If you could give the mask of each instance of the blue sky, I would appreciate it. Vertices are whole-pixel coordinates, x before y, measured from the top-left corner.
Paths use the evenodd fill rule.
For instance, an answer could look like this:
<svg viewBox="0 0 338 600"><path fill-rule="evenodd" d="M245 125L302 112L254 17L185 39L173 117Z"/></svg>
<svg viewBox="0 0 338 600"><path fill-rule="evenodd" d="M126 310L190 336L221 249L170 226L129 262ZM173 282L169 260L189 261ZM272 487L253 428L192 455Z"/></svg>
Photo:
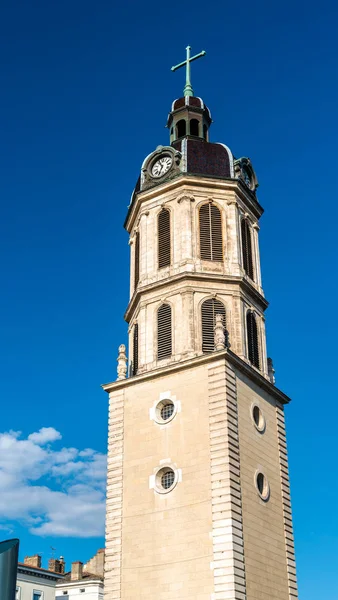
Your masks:
<svg viewBox="0 0 338 600"><path fill-rule="evenodd" d="M127 338L123 314L128 301L129 249L122 222L143 158L158 145L167 143L166 117L173 99L182 95L184 72L170 73L170 66L184 59L184 48L189 42L194 53L206 49L207 56L192 66L193 86L210 107L214 121L210 138L228 144L236 156L250 156L259 179L258 199L265 209L260 234L263 283L270 306L267 312L268 351L274 360L278 386L294 399L286 411L300 597L309 600L337 597L337 479L336 456L337 252L336 248L337 192L336 140L337 132L337 5L333 2L217 2L184 4L90 1L27 2L14 0L0 8L0 148L1 216L0 222L1 296L0 392L2 405L0 435L0 537L20 536L22 556L41 551L45 565L52 546L69 561L89 559L102 544L103 468L107 429L107 399L99 384L115 378L117 346Z"/></svg>

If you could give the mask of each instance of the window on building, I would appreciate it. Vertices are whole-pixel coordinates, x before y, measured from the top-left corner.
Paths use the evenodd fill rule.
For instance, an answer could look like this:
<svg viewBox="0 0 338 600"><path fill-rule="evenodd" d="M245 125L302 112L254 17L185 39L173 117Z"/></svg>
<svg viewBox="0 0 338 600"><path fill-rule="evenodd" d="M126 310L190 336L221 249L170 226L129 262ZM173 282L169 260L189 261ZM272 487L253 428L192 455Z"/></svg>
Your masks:
<svg viewBox="0 0 338 600"><path fill-rule="evenodd" d="M247 329L248 354L248 357L251 364L260 369L259 353L258 336L256 318L255 314L251 311L248 311L246 319Z"/></svg>
<svg viewBox="0 0 338 600"><path fill-rule="evenodd" d="M162 268L170 265L171 261L171 241L170 218L170 210L163 208L160 212L158 216L158 267Z"/></svg>
<svg viewBox="0 0 338 600"><path fill-rule="evenodd" d="M42 600L43 596L43 592L34 590L33 593L33 595L32 600Z"/></svg>
<svg viewBox="0 0 338 600"><path fill-rule="evenodd" d="M157 319L157 355L158 361L170 357L172 353L172 327L171 308L169 304L163 304L158 308Z"/></svg>
<svg viewBox="0 0 338 600"><path fill-rule="evenodd" d="M201 306L202 330L202 349L203 353L213 352L215 350L214 335L214 329L216 321L216 314L221 314L223 317L223 323L226 328L226 314L225 307L222 302L214 298L211 298L204 301Z"/></svg>
<svg viewBox="0 0 338 600"><path fill-rule="evenodd" d="M253 266L252 249L251 232L249 224L247 219L242 219L241 224L242 251L243 259L243 266L246 273L253 280Z"/></svg>
<svg viewBox="0 0 338 600"><path fill-rule="evenodd" d="M133 330L133 354L132 371L132 375L136 375L138 370L138 366L139 358L138 354L139 352L139 346L138 341L139 337L138 328L138 323L135 323Z"/></svg>
<svg viewBox="0 0 338 600"><path fill-rule="evenodd" d="M182 119L177 122L177 136L178 138L182 137L186 135L186 121L183 119Z"/></svg>
<svg viewBox="0 0 338 600"><path fill-rule="evenodd" d="M196 119L191 119L190 122L190 134L194 136L199 136L199 121Z"/></svg>
<svg viewBox="0 0 338 600"><path fill-rule="evenodd" d="M201 206L199 212L199 223L200 245L200 255L203 260L222 261L223 257L222 223L221 213L217 206L211 203L208 203Z"/></svg>
<svg viewBox="0 0 338 600"><path fill-rule="evenodd" d="M134 267L134 281L135 289L139 281L139 271L140 251L140 245L139 232L136 232L135 239L135 254L134 258L135 262Z"/></svg>

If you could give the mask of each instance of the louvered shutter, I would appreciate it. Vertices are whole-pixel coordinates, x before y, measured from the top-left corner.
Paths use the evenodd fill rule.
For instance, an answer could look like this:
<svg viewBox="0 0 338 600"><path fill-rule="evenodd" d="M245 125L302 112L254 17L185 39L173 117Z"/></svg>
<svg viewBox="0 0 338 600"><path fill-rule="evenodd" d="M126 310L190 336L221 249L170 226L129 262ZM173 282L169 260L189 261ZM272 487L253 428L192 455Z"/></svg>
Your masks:
<svg viewBox="0 0 338 600"><path fill-rule="evenodd" d="M157 343L158 341L157 354L158 360L170 357L172 353L172 334L171 311L171 307L167 304L162 304L158 310L157 319Z"/></svg>
<svg viewBox="0 0 338 600"><path fill-rule="evenodd" d="M256 318L253 312L249 311L247 313L247 330L248 352L248 357L251 364L260 369L259 353L258 336Z"/></svg>
<svg viewBox="0 0 338 600"><path fill-rule="evenodd" d="M166 209L162 209L158 216L158 267L161 268L170 265L171 261L171 246L170 223L170 212Z"/></svg>
<svg viewBox="0 0 338 600"><path fill-rule="evenodd" d="M225 308L222 302L213 298L208 300L204 301L201 307L202 329L202 349L203 353L213 352L215 350L214 337L214 328L216 321L216 314L221 314L223 317L223 324L226 328L226 313Z"/></svg>
<svg viewBox="0 0 338 600"><path fill-rule="evenodd" d="M203 260L222 261L223 257L222 223L221 214L220 210L212 202L201 206L199 211L200 241L200 255Z"/></svg>
<svg viewBox="0 0 338 600"><path fill-rule="evenodd" d="M253 269L252 250L251 233L249 225L247 220L243 219L241 223L242 248L243 260L243 266L246 273L253 280Z"/></svg>
<svg viewBox="0 0 338 600"><path fill-rule="evenodd" d="M135 254L134 258L135 262L134 267L134 281L135 289L139 281L139 269L140 251L140 247L139 232L137 232L135 236Z"/></svg>
<svg viewBox="0 0 338 600"><path fill-rule="evenodd" d="M138 345L139 347L138 340L138 324L137 322L134 326L133 331L133 355L132 374L136 376L138 369Z"/></svg>

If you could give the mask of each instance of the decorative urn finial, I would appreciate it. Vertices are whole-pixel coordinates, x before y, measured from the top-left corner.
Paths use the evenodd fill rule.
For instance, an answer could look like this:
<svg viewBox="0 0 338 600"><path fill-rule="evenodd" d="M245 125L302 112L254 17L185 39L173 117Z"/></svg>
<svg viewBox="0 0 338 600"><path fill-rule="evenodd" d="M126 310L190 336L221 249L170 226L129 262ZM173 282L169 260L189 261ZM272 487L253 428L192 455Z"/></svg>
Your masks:
<svg viewBox="0 0 338 600"><path fill-rule="evenodd" d="M224 330L223 318L223 314L216 314L215 316L214 337L215 346L215 350L221 350L225 349L226 345L226 338Z"/></svg>
<svg viewBox="0 0 338 600"><path fill-rule="evenodd" d="M118 373L117 381L126 379L127 369L127 365L126 346L122 343L119 347L118 351L119 351L117 360L118 364L117 369L117 375Z"/></svg>
<svg viewBox="0 0 338 600"><path fill-rule="evenodd" d="M272 384L275 384L275 370L273 366L273 363L272 358L268 358L267 360L268 370L268 375L270 380Z"/></svg>

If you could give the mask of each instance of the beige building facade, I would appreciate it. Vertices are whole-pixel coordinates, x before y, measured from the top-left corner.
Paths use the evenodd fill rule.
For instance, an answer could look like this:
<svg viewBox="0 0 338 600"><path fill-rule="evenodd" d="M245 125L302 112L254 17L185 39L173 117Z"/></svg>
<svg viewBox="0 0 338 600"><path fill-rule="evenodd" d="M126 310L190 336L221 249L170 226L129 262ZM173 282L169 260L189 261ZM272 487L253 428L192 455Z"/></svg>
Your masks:
<svg viewBox="0 0 338 600"><path fill-rule="evenodd" d="M125 317L129 325L129 367L123 345L119 347L118 380L103 386L109 395L109 421L105 582L105 600L172 600L297 600L297 593L283 406L290 401L274 384L273 364L267 357L264 312L267 306L262 287L259 253L259 219L263 211L256 196L257 179L249 158L236 159L226 146L209 142L210 111L199 97L187 96L174 101L168 118L171 146L159 146L144 160L125 223L130 236L131 273L130 300Z"/></svg>

